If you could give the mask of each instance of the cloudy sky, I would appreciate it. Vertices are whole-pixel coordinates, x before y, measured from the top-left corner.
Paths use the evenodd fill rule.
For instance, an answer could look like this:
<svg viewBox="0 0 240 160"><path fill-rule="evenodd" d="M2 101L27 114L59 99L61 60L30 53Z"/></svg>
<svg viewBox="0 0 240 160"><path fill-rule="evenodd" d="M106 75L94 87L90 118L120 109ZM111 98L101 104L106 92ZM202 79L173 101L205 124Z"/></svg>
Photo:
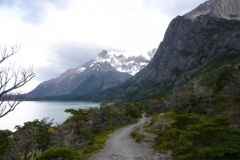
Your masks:
<svg viewBox="0 0 240 160"><path fill-rule="evenodd" d="M113 49L117 51L127 51L136 54L145 54L150 50L157 47L163 39L164 34L170 21L178 15L182 15L195 8L206 0L40 0L0 0L0 45L12 45L17 44L21 45L20 51L15 55L5 62L28 68L32 65L37 76L22 89L22 92L27 92L32 90L40 83L47 80L58 77L62 73L68 69L78 67L95 57L103 50L108 50Z"/></svg>

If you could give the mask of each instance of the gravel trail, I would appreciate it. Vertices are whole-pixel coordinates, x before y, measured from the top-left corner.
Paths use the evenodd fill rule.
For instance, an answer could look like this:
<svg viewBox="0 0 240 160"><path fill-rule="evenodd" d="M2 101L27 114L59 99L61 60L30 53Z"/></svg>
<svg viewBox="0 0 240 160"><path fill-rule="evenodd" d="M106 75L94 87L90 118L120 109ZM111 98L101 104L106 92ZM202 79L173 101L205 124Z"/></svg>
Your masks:
<svg viewBox="0 0 240 160"><path fill-rule="evenodd" d="M137 123L124 127L118 130L111 135L106 142L106 144L104 148L99 152L92 156L91 160L155 160L154 155L152 155L146 147L142 146L135 141L130 135L132 131L135 127L139 126L145 123L148 119L147 117L143 116Z"/></svg>

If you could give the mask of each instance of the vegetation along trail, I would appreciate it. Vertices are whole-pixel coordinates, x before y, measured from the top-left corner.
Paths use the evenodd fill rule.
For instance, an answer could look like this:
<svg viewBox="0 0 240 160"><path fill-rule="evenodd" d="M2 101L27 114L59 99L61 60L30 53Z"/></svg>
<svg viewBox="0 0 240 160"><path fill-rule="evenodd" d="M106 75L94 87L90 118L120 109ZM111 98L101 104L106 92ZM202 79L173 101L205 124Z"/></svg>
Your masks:
<svg viewBox="0 0 240 160"><path fill-rule="evenodd" d="M131 137L131 133L134 128L139 126L145 123L148 119L148 118L143 115L143 116L138 122L138 123L133 124L120 129L113 133L106 142L106 144L104 148L99 152L94 155L93 155L91 159L96 160L113 160L111 159L120 160L151 160L155 159L153 154L147 149L143 146L137 143L136 140Z"/></svg>

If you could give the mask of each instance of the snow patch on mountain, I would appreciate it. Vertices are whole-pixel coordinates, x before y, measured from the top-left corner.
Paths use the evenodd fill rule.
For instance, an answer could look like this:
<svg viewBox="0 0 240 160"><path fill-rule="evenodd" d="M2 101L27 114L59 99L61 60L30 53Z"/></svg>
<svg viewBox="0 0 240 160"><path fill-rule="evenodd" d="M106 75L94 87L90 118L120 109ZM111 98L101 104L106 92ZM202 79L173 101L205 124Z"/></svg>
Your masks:
<svg viewBox="0 0 240 160"><path fill-rule="evenodd" d="M82 67L78 69L77 72L81 73L82 72L86 70L86 68L84 67Z"/></svg>
<svg viewBox="0 0 240 160"><path fill-rule="evenodd" d="M127 53L125 52L118 52L114 50L103 50L102 52L98 54L98 56L82 66L77 69L77 72L80 73L85 71L94 70L99 70L103 67L101 65L107 62L108 63L119 72L126 72L132 75L134 75L137 73L147 65L156 53L157 49L153 49L147 53L147 56L137 55L139 56L127 56ZM133 55L131 54L128 52L129 55Z"/></svg>

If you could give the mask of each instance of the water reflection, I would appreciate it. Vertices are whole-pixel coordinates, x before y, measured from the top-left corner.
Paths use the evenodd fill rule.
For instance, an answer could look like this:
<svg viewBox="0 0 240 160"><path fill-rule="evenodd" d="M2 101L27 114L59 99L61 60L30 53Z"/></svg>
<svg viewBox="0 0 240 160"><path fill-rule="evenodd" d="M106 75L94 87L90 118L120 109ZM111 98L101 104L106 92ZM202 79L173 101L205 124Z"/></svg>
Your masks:
<svg viewBox="0 0 240 160"><path fill-rule="evenodd" d="M69 116L70 114L64 112L65 109L71 108L75 109L82 108L86 109L92 107L99 107L100 103L86 102L67 102L47 101L24 101L16 107L16 109L12 112L11 112L2 118L0 118L0 129L8 129L14 131L14 127L17 125L21 125L25 122L29 121L33 121L35 119L41 119L45 117L50 117L50 119L54 119L54 122L61 123L66 120Z"/></svg>

